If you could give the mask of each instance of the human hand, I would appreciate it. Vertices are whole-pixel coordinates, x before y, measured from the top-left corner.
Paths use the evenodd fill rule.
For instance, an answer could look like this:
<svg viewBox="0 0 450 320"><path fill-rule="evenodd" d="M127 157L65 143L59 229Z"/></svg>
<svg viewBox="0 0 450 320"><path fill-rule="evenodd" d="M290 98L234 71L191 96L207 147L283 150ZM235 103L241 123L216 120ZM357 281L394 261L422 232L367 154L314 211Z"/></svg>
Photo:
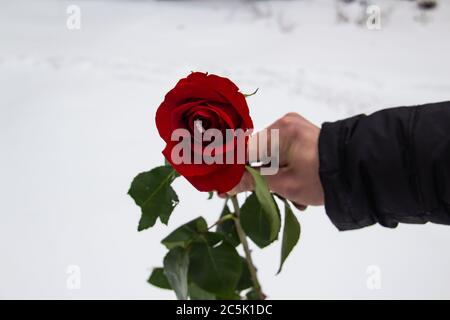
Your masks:
<svg viewBox="0 0 450 320"><path fill-rule="evenodd" d="M266 175L265 177L271 191L289 200L295 204L297 208L303 210L309 205L324 205L324 197L323 190L319 175L319 156L318 145L320 129L297 113L288 113L268 127L267 130L274 129L279 129L279 171L274 175ZM252 177L246 170L239 184L227 194L234 194L253 190L254 185ZM250 137L249 148L257 148L258 133ZM271 151L270 144L270 139L267 148ZM255 152L255 154L269 154L267 153ZM270 138L270 133L266 136ZM253 151L249 149L249 154Z"/></svg>

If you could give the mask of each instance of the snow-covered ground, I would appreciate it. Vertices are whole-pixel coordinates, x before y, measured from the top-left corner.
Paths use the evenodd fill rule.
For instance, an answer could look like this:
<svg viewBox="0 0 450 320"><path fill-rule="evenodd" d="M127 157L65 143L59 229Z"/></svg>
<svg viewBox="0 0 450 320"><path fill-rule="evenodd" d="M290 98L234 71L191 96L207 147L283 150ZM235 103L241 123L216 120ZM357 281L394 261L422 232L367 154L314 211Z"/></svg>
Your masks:
<svg viewBox="0 0 450 320"><path fill-rule="evenodd" d="M353 22L361 19L361 9L356 5L343 9L350 17L350 22L338 22L335 4L330 0L264 1L253 4L231 1L112 1L2 0L0 4L0 241L0 298L174 298L173 293L157 289L145 283L151 268L160 265L165 251L158 241L174 227L199 215L214 221L221 207L221 200L209 201L184 181L177 181L175 186L181 199L168 228L159 226L141 233L136 232L139 210L125 193L134 175L162 163L162 142L153 123L155 111L166 91L192 69L228 76L246 93L261 88L249 101L256 127L262 128L289 111L299 112L317 124L383 108L450 99L450 2L441 0L439 9L422 16L410 1L371 1L382 8L381 30L375 31ZM376 226L357 231L339 233L327 218L323 208L313 208L299 215L302 225L302 239L279 276L275 276L279 257L279 242L262 251L254 250L265 292L273 299L290 298L450 298L449 228L437 225L415 226L403 225L393 231ZM74 4L81 8L81 30L68 30L66 7ZM72 265L80 266L81 288L73 291L67 285L67 268ZM366 285L372 264L381 271L381 289L371 291Z"/></svg>

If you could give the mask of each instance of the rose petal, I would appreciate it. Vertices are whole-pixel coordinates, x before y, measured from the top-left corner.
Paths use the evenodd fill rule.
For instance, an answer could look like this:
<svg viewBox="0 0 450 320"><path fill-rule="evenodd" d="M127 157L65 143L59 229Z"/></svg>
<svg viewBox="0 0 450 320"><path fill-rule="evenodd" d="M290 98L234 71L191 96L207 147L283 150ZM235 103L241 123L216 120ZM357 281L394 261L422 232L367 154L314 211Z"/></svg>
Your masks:
<svg viewBox="0 0 450 320"><path fill-rule="evenodd" d="M220 193L224 193L229 191L235 187L240 181L244 173L245 169L245 165L232 164L227 165L221 165L221 169L213 172L207 175L201 176L185 176L188 181L198 190L203 192L216 191Z"/></svg>
<svg viewBox="0 0 450 320"><path fill-rule="evenodd" d="M220 170L223 165L215 164L208 165L204 163L200 164L193 164L194 159L191 156L191 162L193 163L187 164L184 163L180 164L174 164L171 158L171 154L173 147L176 143L168 144L162 152L166 159L179 174L186 177L191 176L202 176L211 174L214 171Z"/></svg>
<svg viewBox="0 0 450 320"><path fill-rule="evenodd" d="M170 105L175 106L188 102L195 100L204 100L211 101L226 102L225 98L210 88L204 83L200 83L184 82L182 85L178 85L167 93L165 97L165 102Z"/></svg>

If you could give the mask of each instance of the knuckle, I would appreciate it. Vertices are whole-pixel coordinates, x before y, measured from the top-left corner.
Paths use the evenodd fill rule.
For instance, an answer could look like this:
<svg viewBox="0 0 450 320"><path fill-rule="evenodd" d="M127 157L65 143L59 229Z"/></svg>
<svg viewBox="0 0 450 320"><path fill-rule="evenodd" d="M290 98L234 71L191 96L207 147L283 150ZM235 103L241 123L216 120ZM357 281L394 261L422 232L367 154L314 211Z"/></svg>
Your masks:
<svg viewBox="0 0 450 320"><path fill-rule="evenodd" d="M300 138L299 137L301 131L297 122L289 121L283 126L281 130L284 130L286 134L286 136L292 139Z"/></svg>
<svg viewBox="0 0 450 320"><path fill-rule="evenodd" d="M284 118L291 118L295 119L300 117L300 115L298 113L294 112L290 112L286 113L283 117Z"/></svg>
<svg viewBox="0 0 450 320"><path fill-rule="evenodd" d="M293 122L292 117L286 116L284 116L277 121L278 123L278 127L282 128L285 127Z"/></svg>
<svg viewBox="0 0 450 320"><path fill-rule="evenodd" d="M297 137L300 132L300 124L299 119L302 117L298 114L293 112L289 112L291 113L288 113L280 119L278 124L280 128L280 130L284 131L287 137L293 138Z"/></svg>

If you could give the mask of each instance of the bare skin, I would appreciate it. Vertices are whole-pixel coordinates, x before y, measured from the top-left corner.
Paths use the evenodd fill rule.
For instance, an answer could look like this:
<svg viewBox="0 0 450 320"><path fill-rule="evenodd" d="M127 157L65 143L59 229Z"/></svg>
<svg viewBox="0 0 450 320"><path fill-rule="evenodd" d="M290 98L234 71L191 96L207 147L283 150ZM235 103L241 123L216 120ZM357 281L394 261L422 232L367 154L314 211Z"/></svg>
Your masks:
<svg viewBox="0 0 450 320"><path fill-rule="evenodd" d="M295 204L297 208L304 210L308 205L316 206L324 204L324 199L323 190L319 175L319 156L318 145L320 129L297 113L289 113L284 116L273 123L266 129L279 129L279 141L280 167L277 174L265 176L270 190L291 201ZM231 195L253 189L253 179L249 173L246 171L241 181L234 189L229 192ZM257 139L258 134L254 134L250 139ZM258 146L256 142L249 145Z"/></svg>

